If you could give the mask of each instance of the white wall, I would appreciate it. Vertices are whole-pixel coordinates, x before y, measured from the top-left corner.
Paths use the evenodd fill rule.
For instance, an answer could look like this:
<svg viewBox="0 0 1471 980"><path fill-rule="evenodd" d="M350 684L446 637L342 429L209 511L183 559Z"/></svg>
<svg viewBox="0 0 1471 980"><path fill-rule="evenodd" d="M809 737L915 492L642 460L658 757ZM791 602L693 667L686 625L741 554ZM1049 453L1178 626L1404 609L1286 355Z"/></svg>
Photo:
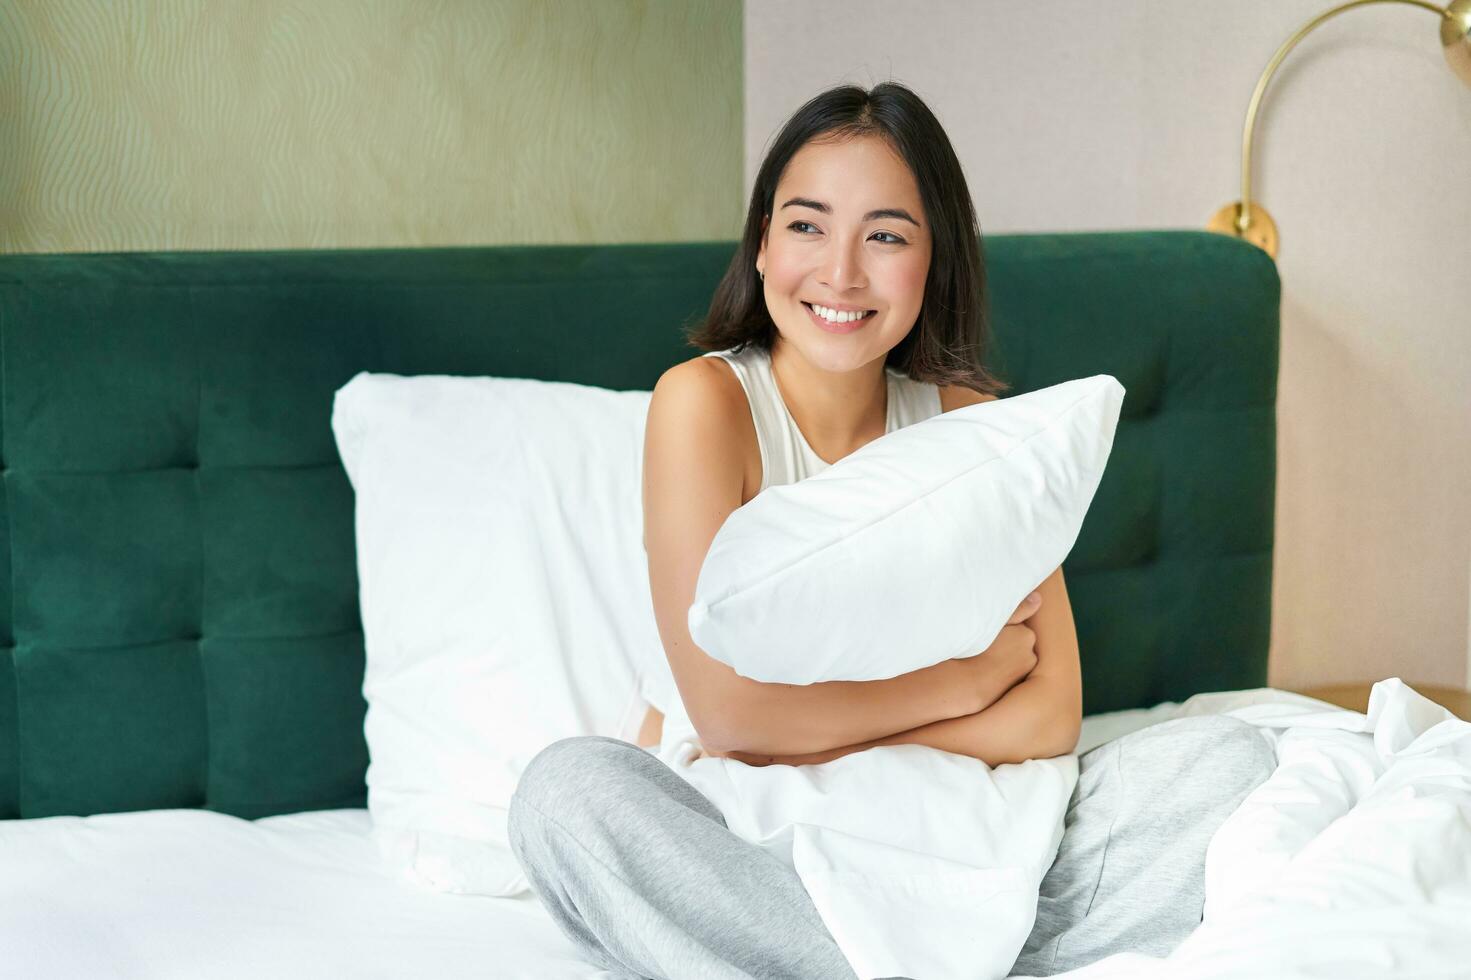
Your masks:
<svg viewBox="0 0 1471 980"><path fill-rule="evenodd" d="M1413 683L1467 686L1471 657L1471 318L1465 281L1471 269L1471 95L1443 62L1433 14L1404 4L1376 4L1346 11L1321 25L1297 46L1275 75L1258 118L1252 196L1276 218L1282 238L1278 261L1283 287L1274 612L1269 684L1281 687L1374 680L1398 674ZM984 233L1201 227L1218 208L1239 199L1241 126L1254 84L1276 47L1333 0L1241 0L1225 3L1136 2L1105 4L1075 0L899 3L894 0L745 0L746 194L768 142L801 102L831 85L901 80L923 96L945 126L963 162Z"/></svg>

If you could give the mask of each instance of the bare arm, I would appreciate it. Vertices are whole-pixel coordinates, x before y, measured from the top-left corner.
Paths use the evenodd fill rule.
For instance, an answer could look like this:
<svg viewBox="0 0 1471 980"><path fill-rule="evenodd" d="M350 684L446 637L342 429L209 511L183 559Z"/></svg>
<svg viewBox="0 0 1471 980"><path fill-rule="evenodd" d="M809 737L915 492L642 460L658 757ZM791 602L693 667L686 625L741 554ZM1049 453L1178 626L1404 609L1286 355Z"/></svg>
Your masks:
<svg viewBox="0 0 1471 980"><path fill-rule="evenodd" d="M980 706L977 710L983 710L996 702L1026 676L1027 671L1021 666L1009 666L1013 663L1022 663L1009 656L1005 657L988 651L983 661L978 661L968 682L975 687ZM654 708L649 707L635 742L641 746L658 746L662 737L663 714ZM829 750L843 755L858 748L853 743ZM739 755L739 752L721 752L722 755ZM863 745L879 744L879 740L875 739ZM778 757L773 755L767 757L773 761ZM967 715L953 720L963 720ZM892 723L886 719L885 726Z"/></svg>
<svg viewBox="0 0 1471 980"><path fill-rule="evenodd" d="M1020 679L1026 677L1038 660L1032 651L1031 629L1026 640L1009 633L980 655L948 661L884 681L833 681L805 686L786 684L757 684L766 689L789 689L804 693L817 687L849 686L857 690L843 700L834 699L815 708L830 711L855 711L855 706L862 702L869 714L864 726L882 732L883 736L859 741L859 745L892 745L887 740L924 730L926 740L936 736L947 725L957 725L971 718L982 718L988 709L1007 699ZM895 717L884 708L884 696L866 697L865 687L908 680L914 683L916 700L926 696L920 680L929 680L923 676L946 666L965 669L966 674L955 683L971 692L972 702L978 705L974 711L893 733ZM773 758L778 757L768 749L745 747L760 744L758 739L737 740L738 748L712 750L709 755L733 755L737 753L766 753ZM791 709L774 695L768 710L777 715ZM858 750L851 744L832 748L827 752L845 753ZM828 725L827 731L836 731L836 725Z"/></svg>
<svg viewBox="0 0 1471 980"><path fill-rule="evenodd" d="M872 738L912 719L956 719L975 711L974 692L953 672L955 661L946 661L928 668L884 680L868 681L833 681L802 685L771 684L741 678L743 691L727 713L731 728L717 746L759 753L799 753L820 751Z"/></svg>
<svg viewBox="0 0 1471 980"><path fill-rule="evenodd" d="M977 758L992 766L1066 754L1076 747L1080 733L1082 713L1080 664L1074 624L1060 567L1038 588L1043 597L1040 609L1027 623L1036 634L1037 665L1029 675L988 708L960 718L943 720L824 752L782 755L738 753L729 756L751 765L800 765L821 763L875 746L915 743Z"/></svg>
<svg viewBox="0 0 1471 980"><path fill-rule="evenodd" d="M727 369L701 357L667 370L653 390L646 426L643 474L645 542L656 623L679 693L707 752L812 753L845 746L934 722L973 714L986 703L976 664L954 659L886 680L826 682L808 685L768 684L745 678L699 649L688 635L687 616L701 564L719 527L741 503L744 468L738 426L748 421L749 407L733 376L727 384L718 373Z"/></svg>
<svg viewBox="0 0 1471 980"><path fill-rule="evenodd" d="M788 755L766 755L755 753L721 753L752 766L817 764L880 745L921 744L980 759L992 766L1066 754L1077 744L1077 736L1067 739L1069 724L1057 691L1046 682L1029 678L1014 687L993 706L971 715L932 723L906 731L822 752Z"/></svg>

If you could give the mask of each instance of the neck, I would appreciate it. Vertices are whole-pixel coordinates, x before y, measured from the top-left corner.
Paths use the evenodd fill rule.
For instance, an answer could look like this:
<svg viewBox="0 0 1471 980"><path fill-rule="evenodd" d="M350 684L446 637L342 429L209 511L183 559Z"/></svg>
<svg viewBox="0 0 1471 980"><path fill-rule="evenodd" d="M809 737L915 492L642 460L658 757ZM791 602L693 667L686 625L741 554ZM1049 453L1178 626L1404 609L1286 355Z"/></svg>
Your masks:
<svg viewBox="0 0 1471 980"><path fill-rule="evenodd" d="M778 335L771 351L772 372L783 400L798 426L814 450L823 456L840 457L884 432L887 412L887 385L884 356L850 371L832 372L815 367Z"/></svg>

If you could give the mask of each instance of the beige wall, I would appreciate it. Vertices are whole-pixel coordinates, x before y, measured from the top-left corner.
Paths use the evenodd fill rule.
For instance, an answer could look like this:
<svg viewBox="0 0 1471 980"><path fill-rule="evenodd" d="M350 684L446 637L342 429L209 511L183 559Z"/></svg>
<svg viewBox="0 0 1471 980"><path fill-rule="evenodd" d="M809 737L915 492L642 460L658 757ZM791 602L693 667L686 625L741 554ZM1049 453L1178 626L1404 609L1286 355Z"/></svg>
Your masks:
<svg viewBox="0 0 1471 980"><path fill-rule="evenodd" d="M723 239L738 236L741 217L741 6L739 0L558 1L548 0L247 0L0 0L0 252L287 248Z"/></svg>
<svg viewBox="0 0 1471 980"><path fill-rule="evenodd" d="M1301 43L1276 74L1259 119L1253 195L1275 216L1283 239L1278 259L1283 288L1274 617L1269 683L1281 687L1402 677L1412 683L1467 685L1471 610L1471 319L1464 286L1471 257L1471 96L1442 61L1432 14L1403 4L1377 4L1347 11L1322 25ZM798 104L830 85L900 80L919 91L944 123L966 168L984 232L1201 227L1218 208L1239 199L1241 126L1255 81L1277 47L1332 0L1238 0L1232 3L969 2L898 3L891 0L746 0L746 188L769 140Z"/></svg>

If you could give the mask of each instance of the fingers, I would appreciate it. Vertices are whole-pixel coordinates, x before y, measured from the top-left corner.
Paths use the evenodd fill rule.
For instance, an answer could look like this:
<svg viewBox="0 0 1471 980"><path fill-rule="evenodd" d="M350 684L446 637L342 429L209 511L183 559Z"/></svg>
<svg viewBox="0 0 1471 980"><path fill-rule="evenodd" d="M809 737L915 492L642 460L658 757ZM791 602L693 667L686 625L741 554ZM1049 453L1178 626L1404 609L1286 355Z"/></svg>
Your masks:
<svg viewBox="0 0 1471 980"><path fill-rule="evenodd" d="M1010 624L1019 624L1032 616L1040 606L1041 597L1039 592L1034 591L1024 600L1008 622Z"/></svg>

